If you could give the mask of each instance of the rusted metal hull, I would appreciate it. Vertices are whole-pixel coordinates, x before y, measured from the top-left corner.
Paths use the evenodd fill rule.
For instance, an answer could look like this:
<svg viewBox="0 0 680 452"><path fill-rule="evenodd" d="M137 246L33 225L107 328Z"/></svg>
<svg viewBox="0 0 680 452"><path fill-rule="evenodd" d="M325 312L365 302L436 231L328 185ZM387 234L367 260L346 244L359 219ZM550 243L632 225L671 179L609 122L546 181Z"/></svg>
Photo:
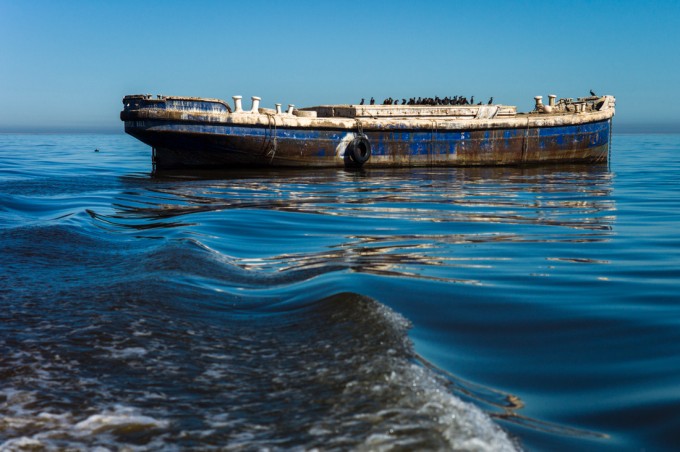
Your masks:
<svg viewBox="0 0 680 452"><path fill-rule="evenodd" d="M120 116L125 122L125 131L153 148L154 163L158 169L236 167L243 166L340 167L350 164L345 151L348 143L360 135L367 138L371 145L370 157L365 165L370 167L523 165L548 163L603 162L608 161L612 111L610 115L597 112L589 116L582 113L575 121L568 114L557 117L527 115L509 118L485 120L456 120L448 118L367 120L328 118L279 118L272 114L229 114L179 113L160 108L148 109L142 108L124 110Z"/></svg>

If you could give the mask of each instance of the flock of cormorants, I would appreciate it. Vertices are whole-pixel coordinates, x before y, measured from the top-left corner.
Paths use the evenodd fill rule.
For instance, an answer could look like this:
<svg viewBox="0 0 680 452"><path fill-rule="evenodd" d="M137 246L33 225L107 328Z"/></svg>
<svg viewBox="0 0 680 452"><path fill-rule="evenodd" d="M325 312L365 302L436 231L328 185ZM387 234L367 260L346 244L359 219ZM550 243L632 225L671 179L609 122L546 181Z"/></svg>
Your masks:
<svg viewBox="0 0 680 452"><path fill-rule="evenodd" d="M469 100L464 96L460 96L446 97L442 98L435 96L434 98L429 97L422 98L422 97L406 99L402 98L400 104L399 99L388 98L383 101L382 105L475 105L473 95ZM369 103L371 105L375 105L375 99L371 96ZM493 97L491 97L486 105L493 105ZM365 100L363 97L359 105L365 105ZM482 101L476 104L478 105L482 105Z"/></svg>
<svg viewBox="0 0 680 452"><path fill-rule="evenodd" d="M475 105L473 96L468 100L465 96L460 96L446 97L442 98L435 96L434 98L428 97L423 98L421 97L415 98L413 97L407 100L403 97L400 104L399 99L394 99L390 97L384 100L382 104L383 105ZM369 103L371 105L376 105L375 99L371 96ZM487 105L493 105L493 96L488 100ZM365 100L363 97L358 105L365 105ZM590 96L597 96L593 90L590 90ZM478 102L476 105L482 105L482 102Z"/></svg>

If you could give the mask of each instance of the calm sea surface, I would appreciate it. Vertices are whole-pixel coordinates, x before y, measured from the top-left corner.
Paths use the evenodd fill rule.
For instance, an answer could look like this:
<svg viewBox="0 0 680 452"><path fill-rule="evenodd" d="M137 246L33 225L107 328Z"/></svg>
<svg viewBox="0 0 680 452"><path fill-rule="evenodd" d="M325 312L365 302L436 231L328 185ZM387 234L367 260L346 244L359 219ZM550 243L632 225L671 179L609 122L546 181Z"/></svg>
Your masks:
<svg viewBox="0 0 680 452"><path fill-rule="evenodd" d="M525 450L669 450L680 446L680 135L614 135L611 165L526 168L272 171L151 174L150 148L125 135L0 135L0 450L126 448L134 450L227 448L398 450L402 449Z"/></svg>

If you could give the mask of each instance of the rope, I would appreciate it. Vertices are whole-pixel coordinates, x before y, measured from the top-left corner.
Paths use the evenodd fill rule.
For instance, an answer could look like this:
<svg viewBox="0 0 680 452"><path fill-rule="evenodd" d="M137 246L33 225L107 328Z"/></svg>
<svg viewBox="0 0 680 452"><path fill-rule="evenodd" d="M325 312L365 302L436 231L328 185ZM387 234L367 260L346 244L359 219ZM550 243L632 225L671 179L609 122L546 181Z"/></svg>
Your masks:
<svg viewBox="0 0 680 452"><path fill-rule="evenodd" d="M609 120L609 131L608 152L608 157L607 159L609 167L611 165L611 161L612 141L612 127L613 123L611 117Z"/></svg>
<svg viewBox="0 0 680 452"><path fill-rule="evenodd" d="M269 140L265 135L265 147L264 145L265 156L270 158L270 163L272 162L275 156L277 149L277 136L276 119L274 114L270 113L266 113L268 120L268 130Z"/></svg>
<svg viewBox="0 0 680 452"><path fill-rule="evenodd" d="M526 157L528 148L528 144L529 126L529 117L527 117L527 121L525 131L523 145L522 155L521 160L523 164L526 160Z"/></svg>
<svg viewBox="0 0 680 452"><path fill-rule="evenodd" d="M435 150L435 136L438 132L437 123L436 119L431 119L432 125L430 143L430 150L428 158L430 159L430 161L434 160Z"/></svg>
<svg viewBox="0 0 680 452"><path fill-rule="evenodd" d="M355 117L355 122L356 120L358 133L361 137L362 136L364 135L362 123L361 123L360 119Z"/></svg>

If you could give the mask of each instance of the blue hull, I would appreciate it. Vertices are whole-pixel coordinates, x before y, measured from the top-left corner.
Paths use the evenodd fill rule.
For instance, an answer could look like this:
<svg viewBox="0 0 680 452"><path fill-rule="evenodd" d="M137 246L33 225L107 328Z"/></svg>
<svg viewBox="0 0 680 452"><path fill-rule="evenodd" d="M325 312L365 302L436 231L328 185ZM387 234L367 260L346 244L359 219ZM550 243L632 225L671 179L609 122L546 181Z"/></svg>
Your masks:
<svg viewBox="0 0 680 452"><path fill-rule="evenodd" d="M458 131L404 130L380 131L363 130L371 144L371 157L366 166L447 166L506 165L569 162L607 162L609 150L610 120L591 123L557 127ZM319 130L279 128L275 130L267 127L177 123L149 120L126 122L126 132L155 148L155 164L160 168L201 167L214 167L240 165L257 166L343 166L347 162L338 156L338 148L349 133L345 130Z"/></svg>
<svg viewBox="0 0 680 452"><path fill-rule="evenodd" d="M451 115L436 117L402 117L372 118L322 117L298 115L240 110L232 113L230 107L222 101L193 98L162 98L158 100L145 96L127 96L121 117L125 124L125 131L153 148L154 162L157 168L210 168L248 166L330 167L351 165L383 167L410 166L475 166L589 162L601 163L608 160L612 110L602 112L595 110L587 113L542 115L538 114L513 115L497 119L462 119Z"/></svg>

